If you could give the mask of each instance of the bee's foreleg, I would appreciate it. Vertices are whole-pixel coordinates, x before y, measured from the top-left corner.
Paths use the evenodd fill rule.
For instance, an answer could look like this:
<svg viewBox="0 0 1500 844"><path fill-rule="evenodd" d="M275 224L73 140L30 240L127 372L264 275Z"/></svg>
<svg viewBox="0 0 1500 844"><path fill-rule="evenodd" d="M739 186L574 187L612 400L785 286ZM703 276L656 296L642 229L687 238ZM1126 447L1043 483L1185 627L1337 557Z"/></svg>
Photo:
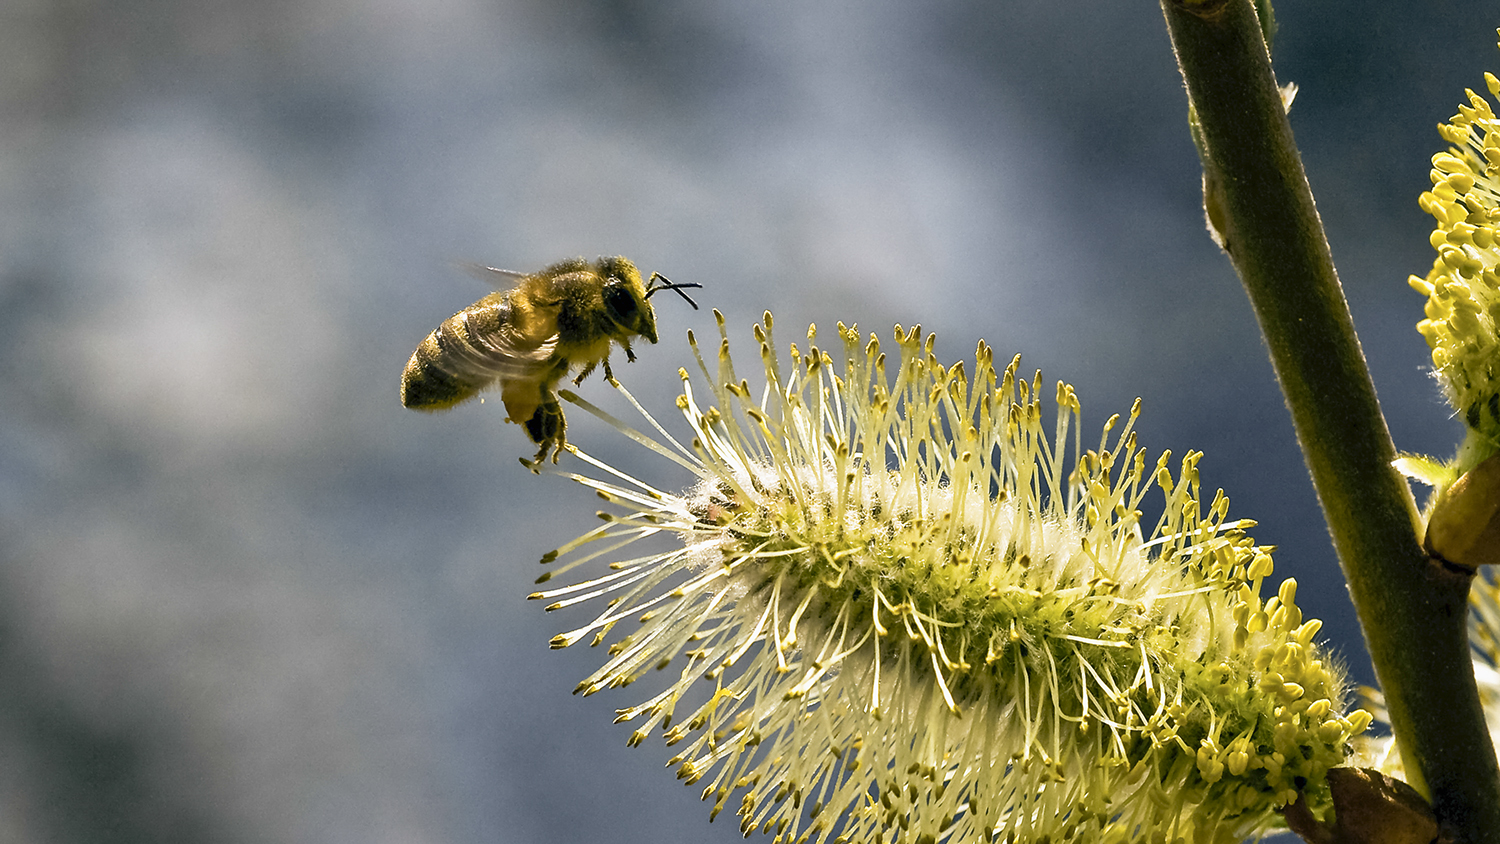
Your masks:
<svg viewBox="0 0 1500 844"><path fill-rule="evenodd" d="M622 340L621 344L625 351L627 356L627 361L632 363L636 361L636 357L628 341Z"/></svg>

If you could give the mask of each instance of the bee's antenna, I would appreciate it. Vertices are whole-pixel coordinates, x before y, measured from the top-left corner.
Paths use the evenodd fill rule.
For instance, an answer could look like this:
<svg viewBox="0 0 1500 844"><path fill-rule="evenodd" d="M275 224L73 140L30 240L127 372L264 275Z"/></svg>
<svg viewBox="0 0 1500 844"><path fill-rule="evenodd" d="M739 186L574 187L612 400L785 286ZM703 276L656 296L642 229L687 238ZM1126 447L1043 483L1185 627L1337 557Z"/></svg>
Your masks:
<svg viewBox="0 0 1500 844"><path fill-rule="evenodd" d="M700 309L695 301L683 292L683 288L702 288L702 284L691 283L676 284L658 273L653 273L648 282L645 298L649 299L653 293L663 290L674 290L696 310Z"/></svg>

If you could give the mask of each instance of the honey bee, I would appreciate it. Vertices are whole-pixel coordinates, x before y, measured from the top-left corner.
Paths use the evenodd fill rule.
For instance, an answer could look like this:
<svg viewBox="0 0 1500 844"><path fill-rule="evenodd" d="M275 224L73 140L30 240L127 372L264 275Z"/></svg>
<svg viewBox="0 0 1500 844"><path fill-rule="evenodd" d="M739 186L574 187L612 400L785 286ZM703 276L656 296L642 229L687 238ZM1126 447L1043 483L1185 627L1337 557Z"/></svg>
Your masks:
<svg viewBox="0 0 1500 844"><path fill-rule="evenodd" d="M671 289L698 308L682 288L699 288L700 284L675 284L655 272L646 283L633 263L622 257L604 257L592 262L577 257L529 274L487 267L474 269L497 287L512 281L514 286L489 294L450 317L424 339L408 361L402 376L401 396L404 407L425 411L446 410L498 385L509 420L523 425L530 439L541 447L533 461L539 463L551 453L554 464L566 442L566 422L555 390L558 383L575 366L583 367L573 382L578 384L602 362L606 379L613 379L608 356L617 342L633 363L632 338L643 337L654 345L658 340L654 311L648 299L658 291Z"/></svg>

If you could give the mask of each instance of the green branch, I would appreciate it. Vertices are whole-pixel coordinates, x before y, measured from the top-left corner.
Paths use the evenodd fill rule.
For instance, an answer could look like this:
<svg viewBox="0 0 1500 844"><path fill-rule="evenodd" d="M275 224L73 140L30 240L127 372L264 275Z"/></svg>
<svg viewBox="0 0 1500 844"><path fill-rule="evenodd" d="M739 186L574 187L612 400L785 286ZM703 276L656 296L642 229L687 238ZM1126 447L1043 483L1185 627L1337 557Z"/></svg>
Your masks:
<svg viewBox="0 0 1500 844"><path fill-rule="evenodd" d="M1390 465L1396 455L1367 370L1275 82L1261 28L1250 0L1161 0L1197 124L1209 214L1250 297L1287 402L1355 604L1412 784L1428 794L1441 823L1461 842L1500 841L1500 777L1475 686L1466 631L1468 577L1430 564L1418 543L1415 506L1406 483Z"/></svg>

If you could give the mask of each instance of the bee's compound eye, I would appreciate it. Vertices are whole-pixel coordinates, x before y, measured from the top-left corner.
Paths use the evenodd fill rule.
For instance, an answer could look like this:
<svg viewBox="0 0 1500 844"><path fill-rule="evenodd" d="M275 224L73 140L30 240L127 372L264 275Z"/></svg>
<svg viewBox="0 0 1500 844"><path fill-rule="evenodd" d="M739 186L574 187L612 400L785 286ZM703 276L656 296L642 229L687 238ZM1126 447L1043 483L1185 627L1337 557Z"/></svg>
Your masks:
<svg viewBox="0 0 1500 844"><path fill-rule="evenodd" d="M618 280L612 280L605 285L603 292L603 299L604 305L610 316L617 324L627 327L633 327L639 319L639 304L626 284Z"/></svg>

